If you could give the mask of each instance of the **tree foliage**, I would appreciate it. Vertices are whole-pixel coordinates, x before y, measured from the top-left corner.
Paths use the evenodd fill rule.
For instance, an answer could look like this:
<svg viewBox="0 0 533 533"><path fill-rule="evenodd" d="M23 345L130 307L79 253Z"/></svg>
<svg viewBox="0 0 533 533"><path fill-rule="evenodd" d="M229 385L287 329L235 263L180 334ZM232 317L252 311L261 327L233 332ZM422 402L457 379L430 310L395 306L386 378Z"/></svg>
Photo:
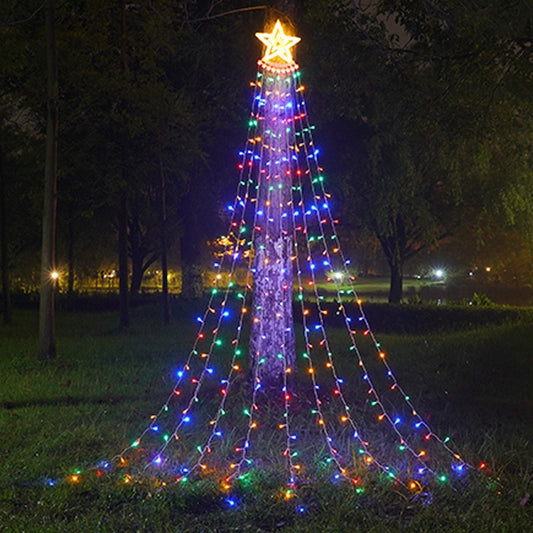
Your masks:
<svg viewBox="0 0 533 533"><path fill-rule="evenodd" d="M310 10L310 25L322 28L309 48L319 68L313 82L327 102L322 120L330 133L338 130L336 146L328 149L338 151L330 167L343 183L349 209L349 217L378 238L391 270L390 302L401 301L403 264L420 250L437 245L441 239L457 231L462 224L475 222L473 215L489 209L496 195L501 193L501 183L517 180L524 170L519 151L525 147L517 140L531 134L531 127L523 106L532 104L526 87L532 82L529 58L531 13L523 2L506 8L498 2L479 2L472 5L453 1L441 6L429 0L406 2L337 2L333 10L330 2L315 2ZM508 175L500 175L504 166ZM337 61L329 61L334 53Z"/></svg>

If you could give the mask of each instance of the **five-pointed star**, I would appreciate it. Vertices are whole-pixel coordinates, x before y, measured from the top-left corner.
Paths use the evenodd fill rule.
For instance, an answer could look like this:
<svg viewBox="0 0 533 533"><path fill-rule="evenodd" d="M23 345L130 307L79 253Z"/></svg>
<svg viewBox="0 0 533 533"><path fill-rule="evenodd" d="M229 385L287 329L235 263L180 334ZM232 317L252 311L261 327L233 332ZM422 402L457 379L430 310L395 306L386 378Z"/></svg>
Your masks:
<svg viewBox="0 0 533 533"><path fill-rule="evenodd" d="M298 37L286 35L281 24L280 20L277 20L273 30L271 33L257 33L255 34L258 39L266 45L266 50L262 59L266 62L281 63L279 62L289 64L293 63L292 55L290 49L292 47L298 43L301 39Z"/></svg>

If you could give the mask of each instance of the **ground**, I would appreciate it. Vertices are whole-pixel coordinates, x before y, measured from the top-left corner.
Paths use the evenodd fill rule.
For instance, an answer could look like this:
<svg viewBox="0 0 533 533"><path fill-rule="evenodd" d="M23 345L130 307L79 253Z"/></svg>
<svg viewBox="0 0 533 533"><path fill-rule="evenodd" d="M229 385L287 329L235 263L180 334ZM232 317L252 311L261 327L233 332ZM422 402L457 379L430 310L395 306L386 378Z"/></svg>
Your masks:
<svg viewBox="0 0 533 533"><path fill-rule="evenodd" d="M84 479L77 484L64 481L78 468L83 469L113 454L131 440L155 406L159 406L170 385L172 372L177 368L195 333L194 310L185 302L176 306L171 327L161 325L156 307L137 308L130 332L116 331L117 317L112 313L59 313L57 361L44 365L36 360L37 317L35 311L17 311L14 327L1 326L0 367L0 423L2 468L0 472L0 530L11 531L399 531L531 531L532 513L527 494L532 492L532 461L533 361L530 354L533 337L531 314L510 313L508 322L496 314L484 315L485 325L468 326L464 321L438 331L414 331L409 334L379 333L381 342L386 345L400 381L432 416L439 429L450 431L466 456L487 462L489 473L472 477L464 486L433 488L430 499L412 498L389 486L374 484L363 494L320 480L301 489L298 499L288 501L281 497L277 477L263 472L229 496L208 482L161 490L149 484L118 485L114 480ZM409 306L395 324L409 319ZM51 487L48 480L60 481Z"/></svg>

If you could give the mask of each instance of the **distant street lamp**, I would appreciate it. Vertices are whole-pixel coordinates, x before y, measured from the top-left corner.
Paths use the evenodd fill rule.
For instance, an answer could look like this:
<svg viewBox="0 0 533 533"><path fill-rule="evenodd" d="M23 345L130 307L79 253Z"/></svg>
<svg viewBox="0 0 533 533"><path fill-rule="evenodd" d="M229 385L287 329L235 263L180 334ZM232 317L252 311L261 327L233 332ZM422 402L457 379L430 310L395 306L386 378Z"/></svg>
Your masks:
<svg viewBox="0 0 533 533"><path fill-rule="evenodd" d="M434 275L436 279L442 279L445 277L445 273L444 270L440 269L438 269L434 271Z"/></svg>

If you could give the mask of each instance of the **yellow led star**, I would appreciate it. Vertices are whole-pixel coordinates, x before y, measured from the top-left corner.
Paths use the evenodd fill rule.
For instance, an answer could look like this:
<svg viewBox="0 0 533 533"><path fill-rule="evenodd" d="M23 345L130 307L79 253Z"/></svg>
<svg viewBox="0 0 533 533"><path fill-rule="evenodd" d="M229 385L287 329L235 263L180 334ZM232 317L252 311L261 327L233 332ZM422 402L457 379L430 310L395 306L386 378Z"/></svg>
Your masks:
<svg viewBox="0 0 533 533"><path fill-rule="evenodd" d="M293 64L293 59L290 49L301 40L299 37L291 36L285 34L282 26L280 20L277 20L273 30L271 33L255 33L256 37L264 44L266 45L266 49L262 59L265 63L289 65Z"/></svg>

